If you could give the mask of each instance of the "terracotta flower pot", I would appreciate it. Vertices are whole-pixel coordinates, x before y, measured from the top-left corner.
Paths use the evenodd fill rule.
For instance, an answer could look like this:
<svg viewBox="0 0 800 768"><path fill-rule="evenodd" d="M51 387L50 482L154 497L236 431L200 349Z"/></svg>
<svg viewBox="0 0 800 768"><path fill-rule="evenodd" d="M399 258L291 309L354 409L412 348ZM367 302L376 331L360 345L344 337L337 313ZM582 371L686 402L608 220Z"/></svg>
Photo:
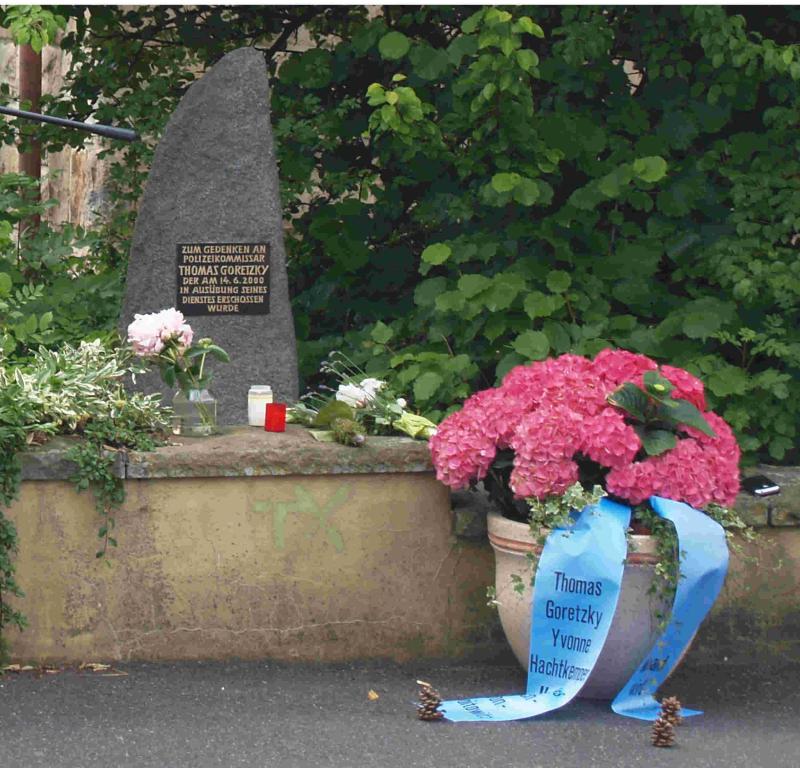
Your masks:
<svg viewBox="0 0 800 768"><path fill-rule="evenodd" d="M652 536L632 535L633 542L627 558L618 604L606 642L595 666L578 696L585 698L611 699L617 694L652 647L658 636L658 623L655 615L660 606L658 598L648 593L655 576L656 553L655 542ZM532 591L531 585L532 567L526 553L539 550L528 525L508 519L492 510L488 516L488 529L490 542L495 552L496 576L495 584L501 622L509 643L517 659L526 671L528 666ZM521 576L526 589L521 595L513 590L512 573Z"/></svg>

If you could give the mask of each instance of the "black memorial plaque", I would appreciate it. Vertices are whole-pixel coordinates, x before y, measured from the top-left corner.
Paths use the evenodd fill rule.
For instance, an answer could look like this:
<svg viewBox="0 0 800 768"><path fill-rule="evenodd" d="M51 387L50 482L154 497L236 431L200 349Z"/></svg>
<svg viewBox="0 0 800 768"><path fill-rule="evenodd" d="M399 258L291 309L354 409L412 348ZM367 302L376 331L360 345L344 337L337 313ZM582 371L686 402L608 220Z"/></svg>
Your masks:
<svg viewBox="0 0 800 768"><path fill-rule="evenodd" d="M269 313L270 257L270 246L265 243L178 243L177 248L177 308L186 316L209 315L219 316L232 315L264 315Z"/></svg>

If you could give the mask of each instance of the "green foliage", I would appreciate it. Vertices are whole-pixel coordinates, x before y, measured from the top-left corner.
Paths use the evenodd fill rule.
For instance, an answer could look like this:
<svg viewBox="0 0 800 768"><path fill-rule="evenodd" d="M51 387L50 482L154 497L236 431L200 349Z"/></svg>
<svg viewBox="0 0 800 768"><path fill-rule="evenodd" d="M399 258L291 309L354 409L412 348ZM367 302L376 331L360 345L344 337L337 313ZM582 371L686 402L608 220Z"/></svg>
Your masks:
<svg viewBox="0 0 800 768"><path fill-rule="evenodd" d="M530 525L532 534L536 537L540 536L542 528L549 530L559 527L569 527L574 521L572 517L575 510L583 510L586 506L595 505L607 494L599 485L595 485L591 491L586 490L580 483L576 483L571 486L561 495L548 497L543 500L532 498L526 499L530 511L528 521Z"/></svg>
<svg viewBox="0 0 800 768"><path fill-rule="evenodd" d="M32 197L37 185L35 180L22 174L0 174L0 351L10 359L27 360L39 346L55 347L64 342L71 343L98 338L106 340L113 338L122 294L122 282L119 270L109 266L97 255L98 235L69 225L54 229L44 222L34 228L29 227L18 237L19 224L28 217L43 214L55 201L38 202Z"/></svg>
<svg viewBox="0 0 800 768"><path fill-rule="evenodd" d="M20 454L30 443L39 443L56 434L75 434L85 436L86 442L77 444L71 454L79 466L74 482L79 490L91 488L95 493L98 510L105 518L100 533L102 544L99 556L116 543L112 534L114 521L112 511L125 499L122 483L112 472L113 458L108 449L148 450L154 446L154 435L167 428L166 415L155 396L126 393L122 379L134 370L129 351L109 349L98 341L77 346L64 345L56 350L38 349L27 364L9 363L0 354L0 663L8 647L2 633L7 626L25 627L24 615L7 603L7 595L22 597L22 592L14 577L13 556L17 549L17 534L13 524L2 512L17 496L20 480Z"/></svg>
<svg viewBox="0 0 800 768"><path fill-rule="evenodd" d="M317 427L327 427L331 426L333 421L338 420L351 421L355 419L355 412L353 408L343 402L335 400L332 400L321 407L312 424Z"/></svg>
<svg viewBox="0 0 800 768"><path fill-rule="evenodd" d="M410 41L403 33L396 31L390 31L379 40L378 48L380 53L383 58L393 60L400 59L408 53L410 46Z"/></svg>
<svg viewBox="0 0 800 768"><path fill-rule="evenodd" d="M164 428L165 424L159 420L149 422L142 419L142 412L130 400L120 400L117 404L117 412L113 421L89 421L82 430L83 440L70 451L70 458L77 464L77 470L72 480L77 491L92 490L96 509L103 520L97 534L102 543L96 554L97 559L105 557L109 546L117 547L117 541L113 534L116 525L114 510L120 507L125 499L125 488L122 480L115 471L115 459L117 451L111 449L146 451L153 450L159 443L151 430Z"/></svg>
<svg viewBox="0 0 800 768"><path fill-rule="evenodd" d="M679 556L677 535L673 524L655 513L647 503L634 507L634 518L639 525L642 533L648 532L655 540L657 561L655 568L655 576L648 591L657 597L655 615L661 629L665 628L670 615L663 611L662 607L670 608L673 604L679 578ZM628 551L634 551L633 541L629 538Z"/></svg>
<svg viewBox="0 0 800 768"><path fill-rule="evenodd" d="M125 376L140 369L135 367L128 350L109 348L96 341L75 346L63 345L57 350L38 349L28 365L8 365L4 363L0 369L0 389L13 388L14 404L6 403L12 417L18 419L14 423L28 433L34 432L51 434L80 432L93 420L107 420L112 423L131 418L130 414L126 416L127 409L132 409L137 427L147 430L156 429L166 426L157 396L126 392L122 382Z"/></svg>
<svg viewBox="0 0 800 768"><path fill-rule="evenodd" d="M742 32L744 20L721 9L563 9L532 10L546 31L544 42L520 35L514 17L496 9L478 11L450 34L446 50L465 51L432 88L406 64L401 70L425 112L401 129L378 110L370 118L370 134L382 169L403 162L403 174L382 173L371 217L387 211L393 181L396 197L412 187L417 197L391 231L415 229L423 281L416 286L414 311L393 323L392 350L372 345L374 371L385 361L399 373L419 366L422 354L469 354L485 380L499 379L512 365L569 351L587 355L616 344L687 368L709 380L709 404L733 424L746 452L767 452L773 460L795 455L798 410L789 400L796 387L800 347L797 332L799 261L794 257L798 183L790 168L799 169L797 147L788 130L797 109L797 87L787 68L767 52L776 46L762 37L757 45ZM447 384L420 393L429 409L459 399ZM735 51L738 45L750 51L744 58L726 52L727 72L708 60L721 47ZM661 430L648 435L648 449L660 453L672 440ZM666 412L663 420L700 424L695 414ZM517 55L527 49L534 55L527 67Z"/></svg>
<svg viewBox="0 0 800 768"><path fill-rule="evenodd" d="M800 163L797 144L800 12L790 7L661 6L468 8L387 6L370 16L363 7L138 7L129 11L107 6L71 11L77 27L64 38L73 60L67 88L46 106L55 113L135 125L146 141L122 148L112 174L112 206L104 240L104 264L121 263L151 151L176 100L205 67L239 44L263 48L272 78L273 123L281 168L294 306L304 376L313 378L319 361L331 348L358 348L358 361L371 376L388 377L399 391L415 386L418 404L435 420L475 389L489 386L515 364L569 351L589 355L608 345L624 347L688 369L708 382L708 404L733 425L749 460L796 461L800 400L800 260L796 259ZM49 147L85 140L74 133L42 129ZM302 25L313 48L300 52L292 38ZM16 139L15 123L6 124L6 141Z"/></svg>
<svg viewBox="0 0 800 768"><path fill-rule="evenodd" d="M556 528L566 529L565 535L569 535L569 530L576 520L575 514L588 506L598 504L601 499L607 495L600 485L595 485L590 492L577 481L562 494L550 496L544 499L530 498L526 499L527 508L527 521L530 527L531 535L539 547L538 551L528 552L526 556L533 567L530 585L532 587L539 555L548 535ZM526 582L517 574L511 574L513 588L519 595L524 592ZM495 486L491 484L492 491L496 492Z"/></svg>
<svg viewBox="0 0 800 768"><path fill-rule="evenodd" d="M0 25L8 29L17 45L29 44L36 53L40 53L44 46L53 43L58 32L66 26L66 18L40 6L19 5L6 8L0 21Z"/></svg>
<svg viewBox="0 0 800 768"><path fill-rule="evenodd" d="M335 441L341 444L359 447L365 444L366 438L362 425L354 419L340 418L336 418L331 421L330 425Z"/></svg>
<svg viewBox="0 0 800 768"><path fill-rule="evenodd" d="M3 515L2 508L9 505L17 495L20 479L20 466L18 454L25 444L26 435L21 423L22 407L17 397L18 389L14 382L6 382L0 389L0 670L7 661L7 641L3 636L3 628L15 626L21 630L26 626L25 618L20 611L12 608L7 600L8 596L22 597L23 593L15 579L15 568L12 559L18 548L17 532L13 522Z"/></svg>

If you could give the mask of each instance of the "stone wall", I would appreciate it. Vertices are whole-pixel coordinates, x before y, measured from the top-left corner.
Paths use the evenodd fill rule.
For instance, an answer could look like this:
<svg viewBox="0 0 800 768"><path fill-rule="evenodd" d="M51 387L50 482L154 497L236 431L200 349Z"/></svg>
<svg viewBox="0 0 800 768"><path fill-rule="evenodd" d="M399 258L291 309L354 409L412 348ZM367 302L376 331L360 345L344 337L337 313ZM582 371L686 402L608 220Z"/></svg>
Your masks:
<svg viewBox="0 0 800 768"><path fill-rule="evenodd" d="M19 529L18 580L27 595L18 605L31 620L25 633L9 632L13 656L20 661L142 660L252 658L338 660L507 654L495 614L486 608L485 589L494 582L493 554L480 528L465 519L486 513L471 493L451 495L435 478L426 444L400 438L371 438L363 450L316 442L298 426L279 436L244 426L212 438L179 441L153 452L117 456L116 471L126 482L127 500L116 516L119 548L109 551L110 569L96 560L98 517L90 494L76 494L68 479L74 471L67 457L70 438L61 438L25 454L22 493L8 513ZM783 484L783 494L772 498L771 509L742 495L739 506L758 527L758 543L734 554L724 590L689 654L691 662L782 663L800 654L800 527L800 470L762 466L759 470Z"/></svg>
<svg viewBox="0 0 800 768"><path fill-rule="evenodd" d="M319 443L297 427L280 436L251 428L238 428L216 438L187 440L150 454L133 454L116 469L126 480L127 500L116 516L119 547L108 552L109 567L95 558L99 520L90 494L77 494L66 479L73 471L65 459L66 439L25 457L25 476L20 499L7 511L19 530L18 579L27 596L17 604L31 622L25 633L8 632L13 657L22 660L74 662L90 659L162 660L181 659L266 658L306 661L461 656L504 647L495 638L496 620L486 605L485 589L492 579L492 555L485 543L460 541L452 535L448 490L434 479L425 444L400 438L371 438L364 450Z"/></svg>

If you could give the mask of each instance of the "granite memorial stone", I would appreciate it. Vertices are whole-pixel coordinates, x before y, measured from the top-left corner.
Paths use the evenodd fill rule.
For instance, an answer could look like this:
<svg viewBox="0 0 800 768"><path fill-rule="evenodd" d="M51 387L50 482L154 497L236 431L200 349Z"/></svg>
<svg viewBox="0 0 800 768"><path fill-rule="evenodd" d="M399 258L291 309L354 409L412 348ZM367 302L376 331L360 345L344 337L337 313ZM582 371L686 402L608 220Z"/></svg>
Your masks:
<svg viewBox="0 0 800 768"><path fill-rule="evenodd" d="M136 314L150 313L172 306L183 312L198 338L210 337L230 353L231 364L214 364L212 390L218 401L218 419L221 424L247 423L247 393L251 384L270 384L277 400L296 400L298 385L295 333L288 290L277 167L271 131L267 71L263 55L248 47L230 52L188 90L170 120L156 151L136 223L130 257L121 325L124 330ZM151 391L161 389L168 405L174 393L165 389L155 375L148 375L138 384Z"/></svg>

